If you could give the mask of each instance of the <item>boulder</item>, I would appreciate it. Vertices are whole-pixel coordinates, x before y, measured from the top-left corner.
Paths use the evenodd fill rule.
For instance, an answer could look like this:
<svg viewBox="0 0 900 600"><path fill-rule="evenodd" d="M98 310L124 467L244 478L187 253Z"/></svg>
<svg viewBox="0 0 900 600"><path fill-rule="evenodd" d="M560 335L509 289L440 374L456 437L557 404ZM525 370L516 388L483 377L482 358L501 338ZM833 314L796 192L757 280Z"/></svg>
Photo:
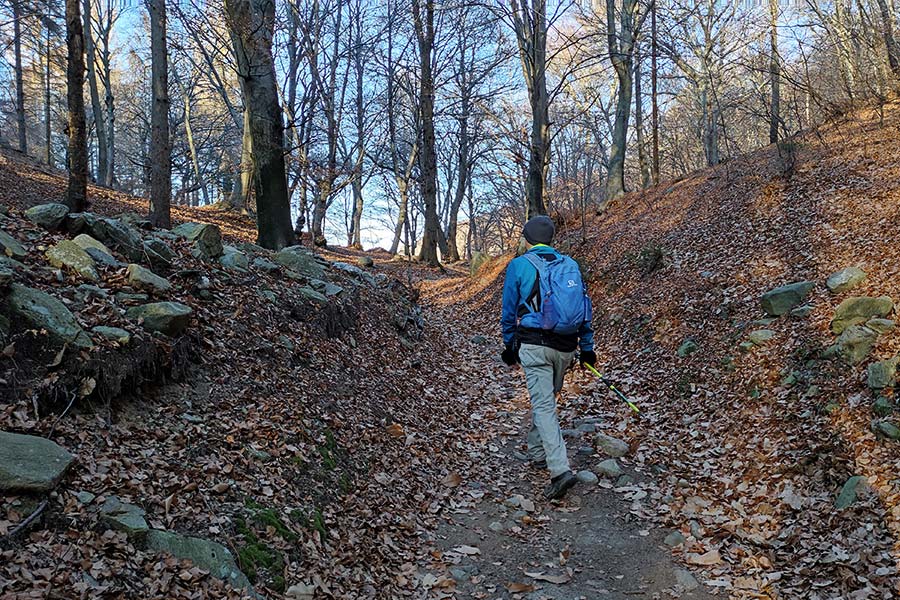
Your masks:
<svg viewBox="0 0 900 600"><path fill-rule="evenodd" d="M317 279L310 279L308 283L310 287L319 292L324 294L328 297L336 296L343 293L344 289L330 282Z"/></svg>
<svg viewBox="0 0 900 600"><path fill-rule="evenodd" d="M131 336L130 332L121 328L98 325L91 329L92 332L108 340L116 342L122 345L126 345L130 342Z"/></svg>
<svg viewBox="0 0 900 600"><path fill-rule="evenodd" d="M367 284L374 286L376 285L376 279L370 274L364 271L360 268L356 266L341 262L334 262L331 266L335 269L342 271L350 275L360 283Z"/></svg>
<svg viewBox="0 0 900 600"><path fill-rule="evenodd" d="M576 476L579 482L589 485L593 485L597 484L599 480L596 474L589 470L579 470Z"/></svg>
<svg viewBox="0 0 900 600"><path fill-rule="evenodd" d="M804 303L808 294L813 288L815 284L811 281L802 281L789 284L775 288L763 294L761 298L761 304L763 309L768 315L775 316L780 316L788 313L795 307Z"/></svg>
<svg viewBox="0 0 900 600"><path fill-rule="evenodd" d="M138 293L117 292L114 297L118 303L125 304L143 303L148 301L150 297L146 294Z"/></svg>
<svg viewBox="0 0 900 600"><path fill-rule="evenodd" d="M374 266L374 261L371 257L367 256L360 256L357 260L358 265L365 268L370 268Z"/></svg>
<svg viewBox="0 0 900 600"><path fill-rule="evenodd" d="M187 222L175 227L172 232L192 242L192 253L199 258L210 259L216 259L223 254L223 248L220 231L218 227L214 225L205 223Z"/></svg>
<svg viewBox="0 0 900 600"><path fill-rule="evenodd" d="M873 429L877 436L893 440L900 440L900 428L890 421L882 420L873 424Z"/></svg>
<svg viewBox="0 0 900 600"><path fill-rule="evenodd" d="M610 457L615 458L622 457L629 453L629 447L627 443L614 437L602 433L596 435L594 439L594 445L600 450Z"/></svg>
<svg viewBox="0 0 900 600"><path fill-rule="evenodd" d="M602 461L595 466L594 470L597 474L611 479L615 479L624 473L614 458Z"/></svg>
<svg viewBox="0 0 900 600"><path fill-rule="evenodd" d="M99 277L94 260L81 246L71 240L63 240L58 243L46 251L45 255L52 266L59 268L65 268L75 272L84 278L93 281L97 281Z"/></svg>
<svg viewBox="0 0 900 600"><path fill-rule="evenodd" d="M680 357L685 357L699 350L699 345L695 341L691 339L686 339L677 350L677 355Z"/></svg>
<svg viewBox="0 0 900 600"><path fill-rule="evenodd" d="M0 249L5 255L14 259L20 259L25 258L27 252L17 240L5 232L0 229Z"/></svg>
<svg viewBox="0 0 900 600"><path fill-rule="evenodd" d="M81 233L74 237L72 241L80 247L85 250L92 248L96 249L108 255L112 256L112 252L106 245L87 234Z"/></svg>
<svg viewBox="0 0 900 600"><path fill-rule="evenodd" d="M304 299L320 304L327 304L328 300L326 296L322 294L307 286L303 286L296 290Z"/></svg>
<svg viewBox="0 0 900 600"><path fill-rule="evenodd" d="M837 353L841 356L849 363L854 365L857 364L866 358L873 348L878 336L876 332L862 325L852 325L843 331L837 340L835 346Z"/></svg>
<svg viewBox="0 0 900 600"><path fill-rule="evenodd" d="M12 282L14 273L12 269L5 265L0 264L0 290L6 289Z"/></svg>
<svg viewBox="0 0 900 600"><path fill-rule="evenodd" d="M845 482L840 491L835 502L835 507L839 510L843 510L856 502L859 493L865 490L868 484L865 478L861 476L852 476Z"/></svg>
<svg viewBox="0 0 900 600"><path fill-rule="evenodd" d="M172 337L179 335L189 325L193 312L189 306L176 302L158 302L133 307L126 310L126 316L134 320L143 319L143 327L150 331L159 332Z"/></svg>
<svg viewBox="0 0 900 600"><path fill-rule="evenodd" d="M759 329L751 332L748 336L748 340L755 345L760 346L764 345L774 338L775 334L774 330L764 329Z"/></svg>
<svg viewBox="0 0 900 600"><path fill-rule="evenodd" d="M150 270L140 265L133 263L128 265L126 273L128 277L127 281L132 287L150 292L156 294L164 293L171 290L172 286L168 280L155 274Z"/></svg>
<svg viewBox="0 0 900 600"><path fill-rule="evenodd" d="M93 345L90 339L81 328L67 307L54 297L41 291L18 284L12 283L6 301L13 317L20 319L29 326L38 330L43 329L47 331L51 338L61 344L68 343L80 348L89 348Z"/></svg>
<svg viewBox="0 0 900 600"><path fill-rule="evenodd" d="M170 267L177 255L169 246L168 244L156 235L155 237L148 237L143 243L143 251L152 267L158 269L164 269Z"/></svg>
<svg viewBox="0 0 900 600"><path fill-rule="evenodd" d="M229 550L219 543L194 537L190 537L170 532L152 529L148 532L146 538L146 546L148 550L161 553L167 553L181 560L190 560L198 567L209 572L214 577L226 581L236 589L252 589L249 580L239 569Z"/></svg>
<svg viewBox="0 0 900 600"><path fill-rule="evenodd" d="M314 254L303 246L296 245L285 248L276 253L273 257L273 261L303 276L321 279L324 275L325 269Z"/></svg>
<svg viewBox="0 0 900 600"><path fill-rule="evenodd" d="M231 249L234 251L224 253L219 259L220 264L227 270L242 272L248 271L249 267L249 262L246 254L235 249Z"/></svg>
<svg viewBox="0 0 900 600"><path fill-rule="evenodd" d="M858 286L866 279L867 275L862 269L854 266L845 268L830 275L826 282L827 287L832 293L839 294L850 290Z"/></svg>
<svg viewBox="0 0 900 600"><path fill-rule="evenodd" d="M875 331L880 335L889 332L895 328L895 321L888 319L875 317L865 322L865 326Z"/></svg>
<svg viewBox="0 0 900 600"><path fill-rule="evenodd" d="M896 407L889 399L883 396L879 396L872 405L872 409L875 414L880 417L885 417L890 415L895 411Z"/></svg>
<svg viewBox="0 0 900 600"><path fill-rule="evenodd" d="M809 316L813 310L813 306L809 304L805 304L794 308L790 312L790 316L796 318L805 318Z"/></svg>
<svg viewBox="0 0 900 600"><path fill-rule="evenodd" d="M92 237L106 245L117 249L134 262L142 259L143 249L142 239L138 231L125 223L113 218L101 217L92 213L70 213L67 223L67 229L72 233L86 232Z"/></svg>
<svg viewBox="0 0 900 600"><path fill-rule="evenodd" d="M149 531L149 527L145 519L145 511L140 507L122 502L115 496L109 496L100 509L100 520L112 529L124 532L130 538L143 539Z"/></svg>
<svg viewBox="0 0 900 600"><path fill-rule="evenodd" d="M5 432L0 432L0 492L26 492L41 493L50 491L56 486L74 459L70 453L55 443L46 438Z"/></svg>
<svg viewBox="0 0 900 600"><path fill-rule="evenodd" d="M48 203L31 207L25 211L24 215L30 221L48 230L56 230L60 228L69 213L69 209L66 205L58 203Z"/></svg>
<svg viewBox="0 0 900 600"><path fill-rule="evenodd" d="M112 255L95 248L86 248L85 252L94 260L95 264L117 269L124 266L124 264L120 262Z"/></svg>
<svg viewBox="0 0 900 600"><path fill-rule="evenodd" d="M838 305L831 323L832 333L839 334L852 325L865 323L874 317L886 317L892 312L894 307L892 299L886 296L880 297L852 297L846 299Z"/></svg>
<svg viewBox="0 0 900 600"><path fill-rule="evenodd" d="M267 272L272 273L279 271L281 267L277 264L274 263L263 257L256 257L252 262L253 267Z"/></svg>
<svg viewBox="0 0 900 600"><path fill-rule="evenodd" d="M868 366L867 381L870 388L878 390L886 388L893 387L896 383L896 376L898 364L900 361L900 356L891 359L879 361L872 363Z"/></svg>

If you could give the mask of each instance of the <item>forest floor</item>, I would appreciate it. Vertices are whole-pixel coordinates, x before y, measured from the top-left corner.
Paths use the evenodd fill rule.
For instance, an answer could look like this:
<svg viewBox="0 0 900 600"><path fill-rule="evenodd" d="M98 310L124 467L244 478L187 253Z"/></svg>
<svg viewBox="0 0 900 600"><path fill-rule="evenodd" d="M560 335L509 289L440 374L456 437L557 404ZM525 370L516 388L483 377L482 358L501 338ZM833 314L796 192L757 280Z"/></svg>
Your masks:
<svg viewBox="0 0 900 600"><path fill-rule="evenodd" d="M607 456L591 442L598 432L624 440L629 451L618 460L625 477L580 484L562 502L547 502L540 496L547 477L521 461L528 414L523 376L499 362L499 297L507 256L494 259L470 276L464 264L439 272L373 252L374 268L420 293L424 326L420 336L399 335L393 326L398 298L417 295L402 286L362 293L354 302L361 310L353 335L320 336L283 306L259 302L256 286L291 291L288 279L215 277L216 302L197 304L203 352L190 379L144 390L126 403L74 410L58 425L53 414L36 418L28 404L0 404L1 428L50 436L79 455L80 464L56 492L47 516L22 544L0 547L0 598L89 596L218 597L232 593L202 573L141 551L97 522L94 508L79 505L79 492L114 493L142 504L153 524L221 539L248 562L247 543L283 559L258 568L256 590L269 597L649 598L887 599L899 595L900 445L878 426L897 421L894 391L868 389L867 366L900 353L897 330L879 336L866 361L852 366L827 357L835 340L829 325L839 302L853 295L900 297L900 161L900 108L889 106L884 115L866 111L797 140L788 163L772 147L617 201L603 215L561 216L557 247L580 260L594 301L598 356L605 371L642 409L637 417L586 372L574 368L560 396L560 417L575 468L588 471ZM5 159L1 203L20 208L62 197L60 177ZM807 315L766 320L759 296L778 285L813 280ZM252 224L238 215L179 207L175 218L215 222L231 240L252 240ZM869 276L851 292L832 294L823 283L831 273L851 265L863 268ZM95 189L97 212L143 211L143 201ZM0 529L11 529L27 515L16 498L0 498ZM323 253L326 259L352 262L360 253L338 248ZM41 248L48 241L23 225L13 233L36 236L30 247ZM766 342L741 345L759 329L770 331Z"/></svg>

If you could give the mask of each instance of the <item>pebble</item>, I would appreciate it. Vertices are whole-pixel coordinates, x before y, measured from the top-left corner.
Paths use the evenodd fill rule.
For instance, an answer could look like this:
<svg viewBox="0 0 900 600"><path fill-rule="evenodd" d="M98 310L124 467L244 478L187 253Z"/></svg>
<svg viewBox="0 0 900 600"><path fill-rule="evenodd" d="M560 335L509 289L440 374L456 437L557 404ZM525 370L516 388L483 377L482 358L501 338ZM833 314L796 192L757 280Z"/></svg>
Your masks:
<svg viewBox="0 0 900 600"><path fill-rule="evenodd" d="M597 484L599 480L597 476L592 472L588 470L582 470L577 473L577 479L581 482L586 484L591 485Z"/></svg>
<svg viewBox="0 0 900 600"><path fill-rule="evenodd" d="M682 544L685 542L685 537L678 531L673 531L667 535L664 540L665 544L673 548Z"/></svg>
<svg viewBox="0 0 900 600"><path fill-rule="evenodd" d="M699 584L694 576L688 571L684 569L675 569L674 572L677 584L682 587L686 591L691 591L696 590L699 586Z"/></svg>
<svg viewBox="0 0 900 600"><path fill-rule="evenodd" d="M598 475L599 475L613 479L618 477L623 474L622 470L615 459L607 459L597 464L594 469Z"/></svg>
<svg viewBox="0 0 900 600"><path fill-rule="evenodd" d="M489 524L488 528L492 531L499 533L505 531L506 527L502 523L498 521L494 521Z"/></svg>

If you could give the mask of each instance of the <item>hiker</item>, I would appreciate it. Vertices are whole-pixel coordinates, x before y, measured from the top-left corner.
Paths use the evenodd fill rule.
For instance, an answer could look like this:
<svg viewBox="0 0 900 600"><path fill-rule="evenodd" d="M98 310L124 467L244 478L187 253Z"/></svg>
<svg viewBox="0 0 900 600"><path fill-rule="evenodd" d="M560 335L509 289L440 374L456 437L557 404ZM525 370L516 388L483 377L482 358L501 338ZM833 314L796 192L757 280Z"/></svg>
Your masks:
<svg viewBox="0 0 900 600"><path fill-rule="evenodd" d="M579 362L593 366L596 362L591 321L592 308L578 265L572 258L561 254L550 246L555 232L554 223L546 216L536 216L524 224L523 233L527 251L510 262L506 270L502 301L501 327L505 346L501 358L509 367L521 363L525 373L532 414L531 427L527 437L528 457L532 466L549 469L551 480L544 493L548 499L561 499L577 480L570 467L556 409L556 394L561 390L565 371L571 365L576 349L580 349Z"/></svg>

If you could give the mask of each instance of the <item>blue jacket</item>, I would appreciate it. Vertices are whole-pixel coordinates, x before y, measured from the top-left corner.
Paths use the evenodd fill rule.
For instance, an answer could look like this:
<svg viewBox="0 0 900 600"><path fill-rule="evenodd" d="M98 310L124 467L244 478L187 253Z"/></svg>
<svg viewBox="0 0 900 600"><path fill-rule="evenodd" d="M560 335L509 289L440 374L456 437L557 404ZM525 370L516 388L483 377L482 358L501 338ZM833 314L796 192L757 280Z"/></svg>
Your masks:
<svg viewBox="0 0 900 600"><path fill-rule="evenodd" d="M501 325L504 344L509 345L518 338L521 342L549 346L564 351L574 350L576 345L583 351L594 351L593 330L590 322L585 322L577 334L572 336L563 336L531 329L521 329L519 321L519 312L533 290L537 273L535 267L522 255L510 261L506 271L503 291ZM528 253L560 255L554 248L546 245L538 245L531 248Z"/></svg>

